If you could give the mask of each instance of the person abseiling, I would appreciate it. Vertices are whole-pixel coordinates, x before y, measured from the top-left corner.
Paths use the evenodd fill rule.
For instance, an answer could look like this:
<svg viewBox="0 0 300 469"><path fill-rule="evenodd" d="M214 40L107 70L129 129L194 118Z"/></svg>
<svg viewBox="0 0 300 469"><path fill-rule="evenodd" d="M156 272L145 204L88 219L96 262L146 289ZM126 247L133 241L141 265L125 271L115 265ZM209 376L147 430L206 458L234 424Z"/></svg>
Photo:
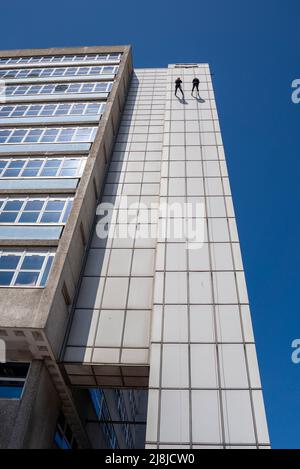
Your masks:
<svg viewBox="0 0 300 469"><path fill-rule="evenodd" d="M200 83L199 79L195 77L192 82L192 91L191 95L194 96L194 89L196 89L198 97L199 95L199 83Z"/></svg>
<svg viewBox="0 0 300 469"><path fill-rule="evenodd" d="M177 96L177 92L179 88L180 92L181 90L182 96L184 99L184 92L183 92L181 84L182 84L182 81L180 77L178 77L175 81L175 96Z"/></svg>

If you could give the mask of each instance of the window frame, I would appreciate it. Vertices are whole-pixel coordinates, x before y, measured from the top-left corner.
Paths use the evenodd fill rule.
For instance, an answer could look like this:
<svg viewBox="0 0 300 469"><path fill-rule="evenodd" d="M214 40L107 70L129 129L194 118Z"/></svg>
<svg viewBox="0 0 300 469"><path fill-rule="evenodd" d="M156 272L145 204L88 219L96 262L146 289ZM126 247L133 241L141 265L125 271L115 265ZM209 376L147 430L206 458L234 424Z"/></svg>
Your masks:
<svg viewBox="0 0 300 469"><path fill-rule="evenodd" d="M41 103L7 104L0 105L0 119L5 119L16 118L20 119L40 117L46 120L50 117L55 118L66 116L80 117L81 116L101 116L105 110L105 103L100 101L81 101L73 102L65 101L67 102L51 103ZM91 106L98 106L98 111L94 113L87 112ZM2 115L3 109L8 107L12 108L7 115ZM80 113L74 111L78 105L82 108ZM39 107L38 111L34 114L31 113L38 107ZM59 112L62 108L66 108L64 113ZM44 113L48 110L53 112L48 113ZM23 107L23 114L22 112Z"/></svg>
<svg viewBox="0 0 300 469"><path fill-rule="evenodd" d="M88 54L81 54L59 55L44 55L36 56L20 57L16 57L0 58L0 65L15 64L40 64L53 63L76 62L93 62L120 61L123 53L119 53L110 53Z"/></svg>
<svg viewBox="0 0 300 469"><path fill-rule="evenodd" d="M23 79L53 77L87 76L100 75L116 75L118 71L118 65L112 65L95 65L79 66L53 67L27 68L0 69L0 79L4 80L17 79Z"/></svg>
<svg viewBox="0 0 300 469"><path fill-rule="evenodd" d="M3 254L6 255L11 255L20 256L17 265L14 269L0 269L0 273L3 272L13 272L13 274L9 285L1 285L0 283L0 288L45 288L52 266L55 255L55 251L53 248L47 249L19 249L0 249L0 260ZM36 269L28 269L22 270L21 267L26 256L30 255L39 255L44 256L42 266L40 270ZM21 284L16 285L15 282L20 272L39 272L37 278L35 285L31 285ZM52 259L48 274L44 285L40 285L47 266L49 258L53 258Z"/></svg>
<svg viewBox="0 0 300 469"><path fill-rule="evenodd" d="M0 145L11 145L38 144L81 143L93 143L99 126L92 125L80 126L76 126L59 126L51 127L47 126L35 127L26 127L20 128L18 127L0 128L0 141ZM75 139L79 136L81 131L84 136L84 130L88 138L83 139ZM60 138L68 132L71 137L67 140ZM51 137L51 132L54 137L47 141L46 140ZM1 142L1 138L5 138L5 141ZM12 139L17 139L14 141L8 141ZM35 138L35 140L30 140L30 138ZM6 139L5 136L5 131L7 134ZM37 138L33 137L37 134Z"/></svg>
<svg viewBox="0 0 300 469"><path fill-rule="evenodd" d="M85 94L108 93L111 91L113 85L113 81L99 81L79 82L74 82L49 83L37 84L25 84L7 85L0 90L0 94L7 96L5 97L34 96L54 95L63 94L67 95L70 94ZM67 88L63 91L58 92L55 88L60 85L65 85ZM84 91L83 89L86 84L93 86L93 91ZM75 85L79 86L79 90L75 91L71 91L71 87ZM97 90L98 85L106 85L106 88L102 90ZM25 91L21 94L20 91Z"/></svg>
<svg viewBox="0 0 300 469"><path fill-rule="evenodd" d="M59 197L51 196L45 197L39 196L35 197L31 196L27 197L6 197L0 197L0 216L3 212L7 213L12 212L17 212L16 220L9 222L0 222L0 226L14 225L29 226L35 225L40 226L63 226L67 223L67 219L63 221L67 211L70 201L72 203L71 208L72 208L74 197ZM53 213L60 212L59 221L55 222L42 222L43 215L46 213ZM24 213L29 213L31 212L38 212L38 217L36 221L30 222L24 222L20 221L20 219ZM48 210L46 209L48 202L53 201L64 201L64 206L62 210ZM39 201L43 202L43 207L39 210L24 210L27 203L33 201ZM21 207L17 210L5 210L6 204L10 201L21 201L22 203Z"/></svg>
<svg viewBox="0 0 300 469"><path fill-rule="evenodd" d="M0 180L21 179L27 180L28 179L52 179L57 178L61 179L80 178L82 175L86 164L87 158L86 156L53 156L49 157L39 156L34 157L30 157L0 158L0 164L2 161L6 161L6 165L1 168L0 166ZM64 167L65 163L70 160L76 160L80 161L77 169L75 175L67 176L61 175L62 170L71 168ZM61 160L55 175L41 175L47 164L50 160ZM43 160L43 162L35 176L24 176L23 174L25 170L34 169L28 167L28 163L36 160ZM20 169L19 175L15 176L4 176L4 172L11 169ZM9 165L15 161L23 161L25 162L21 168L10 168Z"/></svg>
<svg viewBox="0 0 300 469"><path fill-rule="evenodd" d="M16 362L12 361L10 362L6 362L6 364L8 363L12 364L17 363L21 363L24 365L28 365L27 373L26 374L25 378L12 378L14 379L2 377L1 376L0 374L0 387L6 387L3 385L1 385L1 382L10 381L23 382L23 384L20 395L19 397L0 397L0 401L5 399L6 401L7 399L14 400L21 400L23 396L24 392L28 379L31 368L31 362Z"/></svg>

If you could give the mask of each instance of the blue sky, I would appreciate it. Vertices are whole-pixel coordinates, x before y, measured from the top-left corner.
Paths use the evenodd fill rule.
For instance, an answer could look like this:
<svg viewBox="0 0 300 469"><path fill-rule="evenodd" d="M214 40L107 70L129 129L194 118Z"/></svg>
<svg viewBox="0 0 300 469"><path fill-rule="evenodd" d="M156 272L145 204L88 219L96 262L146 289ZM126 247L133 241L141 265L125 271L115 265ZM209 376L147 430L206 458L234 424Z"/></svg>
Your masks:
<svg viewBox="0 0 300 469"><path fill-rule="evenodd" d="M58 46L132 44L135 67L162 67L175 62L208 62L211 67L235 206L250 299L271 439L273 448L300 448L298 425L300 414L300 365L292 365L290 344L294 338L300 337L300 324L297 297L299 289L300 259L298 243L300 223L298 218L299 206L300 137L299 132L300 106L291 102L291 81L300 77L299 45L300 0L199 0L171 1L113 0L109 2L93 0L77 1L53 0L49 2L18 0L14 2L1 2L1 18L0 39L1 49L26 48Z"/></svg>

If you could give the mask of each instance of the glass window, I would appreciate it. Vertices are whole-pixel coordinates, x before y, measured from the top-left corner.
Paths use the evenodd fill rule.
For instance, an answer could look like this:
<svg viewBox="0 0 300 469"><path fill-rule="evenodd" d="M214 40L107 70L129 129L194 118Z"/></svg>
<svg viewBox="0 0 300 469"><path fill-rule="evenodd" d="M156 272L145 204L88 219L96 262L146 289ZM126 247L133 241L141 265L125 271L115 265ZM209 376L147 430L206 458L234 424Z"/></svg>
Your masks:
<svg viewBox="0 0 300 469"><path fill-rule="evenodd" d="M0 223L33 223L37 222L42 223L65 223L67 214L68 214L72 206L73 198L65 198L59 199L52 197L47 198L35 199L28 198L17 200L2 199L0 203Z"/></svg>
<svg viewBox="0 0 300 469"><path fill-rule="evenodd" d="M14 273L15 272L6 272L0 271L0 285L3 286L9 286L11 283Z"/></svg>
<svg viewBox="0 0 300 469"><path fill-rule="evenodd" d="M31 270L40 269L42 266L44 260L44 256L42 255L35 255L31 254L33 255L26 255L22 263L21 268L21 269L26 270Z"/></svg>
<svg viewBox="0 0 300 469"><path fill-rule="evenodd" d="M59 212L44 212L42 215L41 219L41 223L58 223L60 219L61 213Z"/></svg>
<svg viewBox="0 0 300 469"><path fill-rule="evenodd" d="M101 425L106 442L108 448L118 448L118 444L117 437L115 432L114 427L109 421L111 420L110 412L106 402L104 394L101 389L89 389L91 399L96 415L99 420L99 425ZM100 423L101 421L105 421L105 423Z"/></svg>
<svg viewBox="0 0 300 469"><path fill-rule="evenodd" d="M63 92L67 90L68 89L68 85L64 84L59 84L55 86L54 91L57 92Z"/></svg>
<svg viewBox="0 0 300 469"><path fill-rule="evenodd" d="M95 138L97 127L95 126L91 126L89 127L72 127L64 128L66 127L46 128L35 128L17 129L11 128L4 131L0 131L0 143L25 143L30 142L34 143L43 142L92 142Z"/></svg>
<svg viewBox="0 0 300 469"><path fill-rule="evenodd" d="M20 173L20 169L8 169L1 175L4 177L17 177Z"/></svg>
<svg viewBox="0 0 300 469"><path fill-rule="evenodd" d="M31 212L27 211L29 212L23 212L20 217L18 221L20 222L18 223L34 223L38 220L39 214L39 212ZM1 214L0 216L1 218Z"/></svg>
<svg viewBox="0 0 300 469"><path fill-rule="evenodd" d="M13 159L4 159L0 160L0 178L31 177L73 177L80 177L87 157L81 157L71 158L73 157L49 158L45 157L44 159L35 158Z"/></svg>
<svg viewBox="0 0 300 469"><path fill-rule="evenodd" d="M120 61L122 53L113 53L111 54L97 54L75 55L59 55L55 56L51 55L47 56L38 56L20 57L4 58L0 58L0 64L35 63L58 62L79 62L116 61Z"/></svg>
<svg viewBox="0 0 300 469"><path fill-rule="evenodd" d="M53 250L45 251L37 251L28 249L24 251L20 250L13 252L6 250L0 251L0 286L44 286L48 277L54 255Z"/></svg>
<svg viewBox="0 0 300 469"><path fill-rule="evenodd" d="M38 169L25 169L22 174L23 177L33 177L37 176L38 172Z"/></svg>
<svg viewBox="0 0 300 469"><path fill-rule="evenodd" d="M58 419L55 433L54 438L54 444L57 449L78 449L78 444L76 439L62 412L60 412Z"/></svg>
<svg viewBox="0 0 300 469"><path fill-rule="evenodd" d="M29 200L25 205L23 209L23 210L27 211L28 210L32 211L33 210L41 210L44 204L44 201L40 200Z"/></svg>
<svg viewBox="0 0 300 469"><path fill-rule="evenodd" d="M17 266L19 262L21 256L16 254L3 254L0 258L0 270L5 269L15 269Z"/></svg>
<svg viewBox="0 0 300 469"><path fill-rule="evenodd" d="M0 398L6 398L4 399L13 398L18 399L21 397L24 386L29 369L29 363L5 362L7 363L0 363Z"/></svg>
<svg viewBox="0 0 300 469"><path fill-rule="evenodd" d="M64 67L54 68L50 67L45 68L23 69L10 69L0 70L0 78L36 78L46 76L51 76L55 77L60 76L77 76L109 74L113 74L117 73L118 66L102 66L94 67L88 66L86 67Z"/></svg>
<svg viewBox="0 0 300 469"><path fill-rule="evenodd" d="M61 210L59 211L63 210L65 203L65 201L63 200L49 200L46 205L45 210L49 211L49 210L53 211Z"/></svg>
<svg viewBox="0 0 300 469"><path fill-rule="evenodd" d="M56 175L57 171L55 168L45 168L41 171L40 175L44 177L48 176L51 177Z"/></svg>
<svg viewBox="0 0 300 469"><path fill-rule="evenodd" d="M39 276L39 272L19 272L16 278L14 285L17 286L25 285L28 286L34 286L38 283L37 282Z"/></svg>
<svg viewBox="0 0 300 469"><path fill-rule="evenodd" d="M23 162L22 160L14 160L10 162L8 166L10 168L22 168Z"/></svg>
<svg viewBox="0 0 300 469"><path fill-rule="evenodd" d="M45 286L48 276L53 260L53 256L49 256L47 260L41 280L40 284L41 286Z"/></svg>
<svg viewBox="0 0 300 469"><path fill-rule="evenodd" d="M30 168L40 168L42 166L43 162L43 160L33 159L34 160L29 160L26 167L27 169Z"/></svg>

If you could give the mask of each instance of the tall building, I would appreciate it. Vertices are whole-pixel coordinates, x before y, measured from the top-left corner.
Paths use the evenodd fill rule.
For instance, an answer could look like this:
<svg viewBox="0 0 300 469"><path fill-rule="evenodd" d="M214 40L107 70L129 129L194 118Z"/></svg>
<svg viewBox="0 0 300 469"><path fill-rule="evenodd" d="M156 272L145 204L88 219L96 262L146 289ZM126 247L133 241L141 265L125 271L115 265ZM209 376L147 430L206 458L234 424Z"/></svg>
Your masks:
<svg viewBox="0 0 300 469"><path fill-rule="evenodd" d="M209 66L205 64L175 64L159 69L133 69L130 46L6 51L0 54L0 222L0 340L6 351L6 362L0 365L0 446L12 448L78 447L83 448L268 448L269 440L247 294L235 218ZM174 96L174 81L178 77L182 79L185 98ZM199 94L190 95L193 77L199 77Z"/></svg>

